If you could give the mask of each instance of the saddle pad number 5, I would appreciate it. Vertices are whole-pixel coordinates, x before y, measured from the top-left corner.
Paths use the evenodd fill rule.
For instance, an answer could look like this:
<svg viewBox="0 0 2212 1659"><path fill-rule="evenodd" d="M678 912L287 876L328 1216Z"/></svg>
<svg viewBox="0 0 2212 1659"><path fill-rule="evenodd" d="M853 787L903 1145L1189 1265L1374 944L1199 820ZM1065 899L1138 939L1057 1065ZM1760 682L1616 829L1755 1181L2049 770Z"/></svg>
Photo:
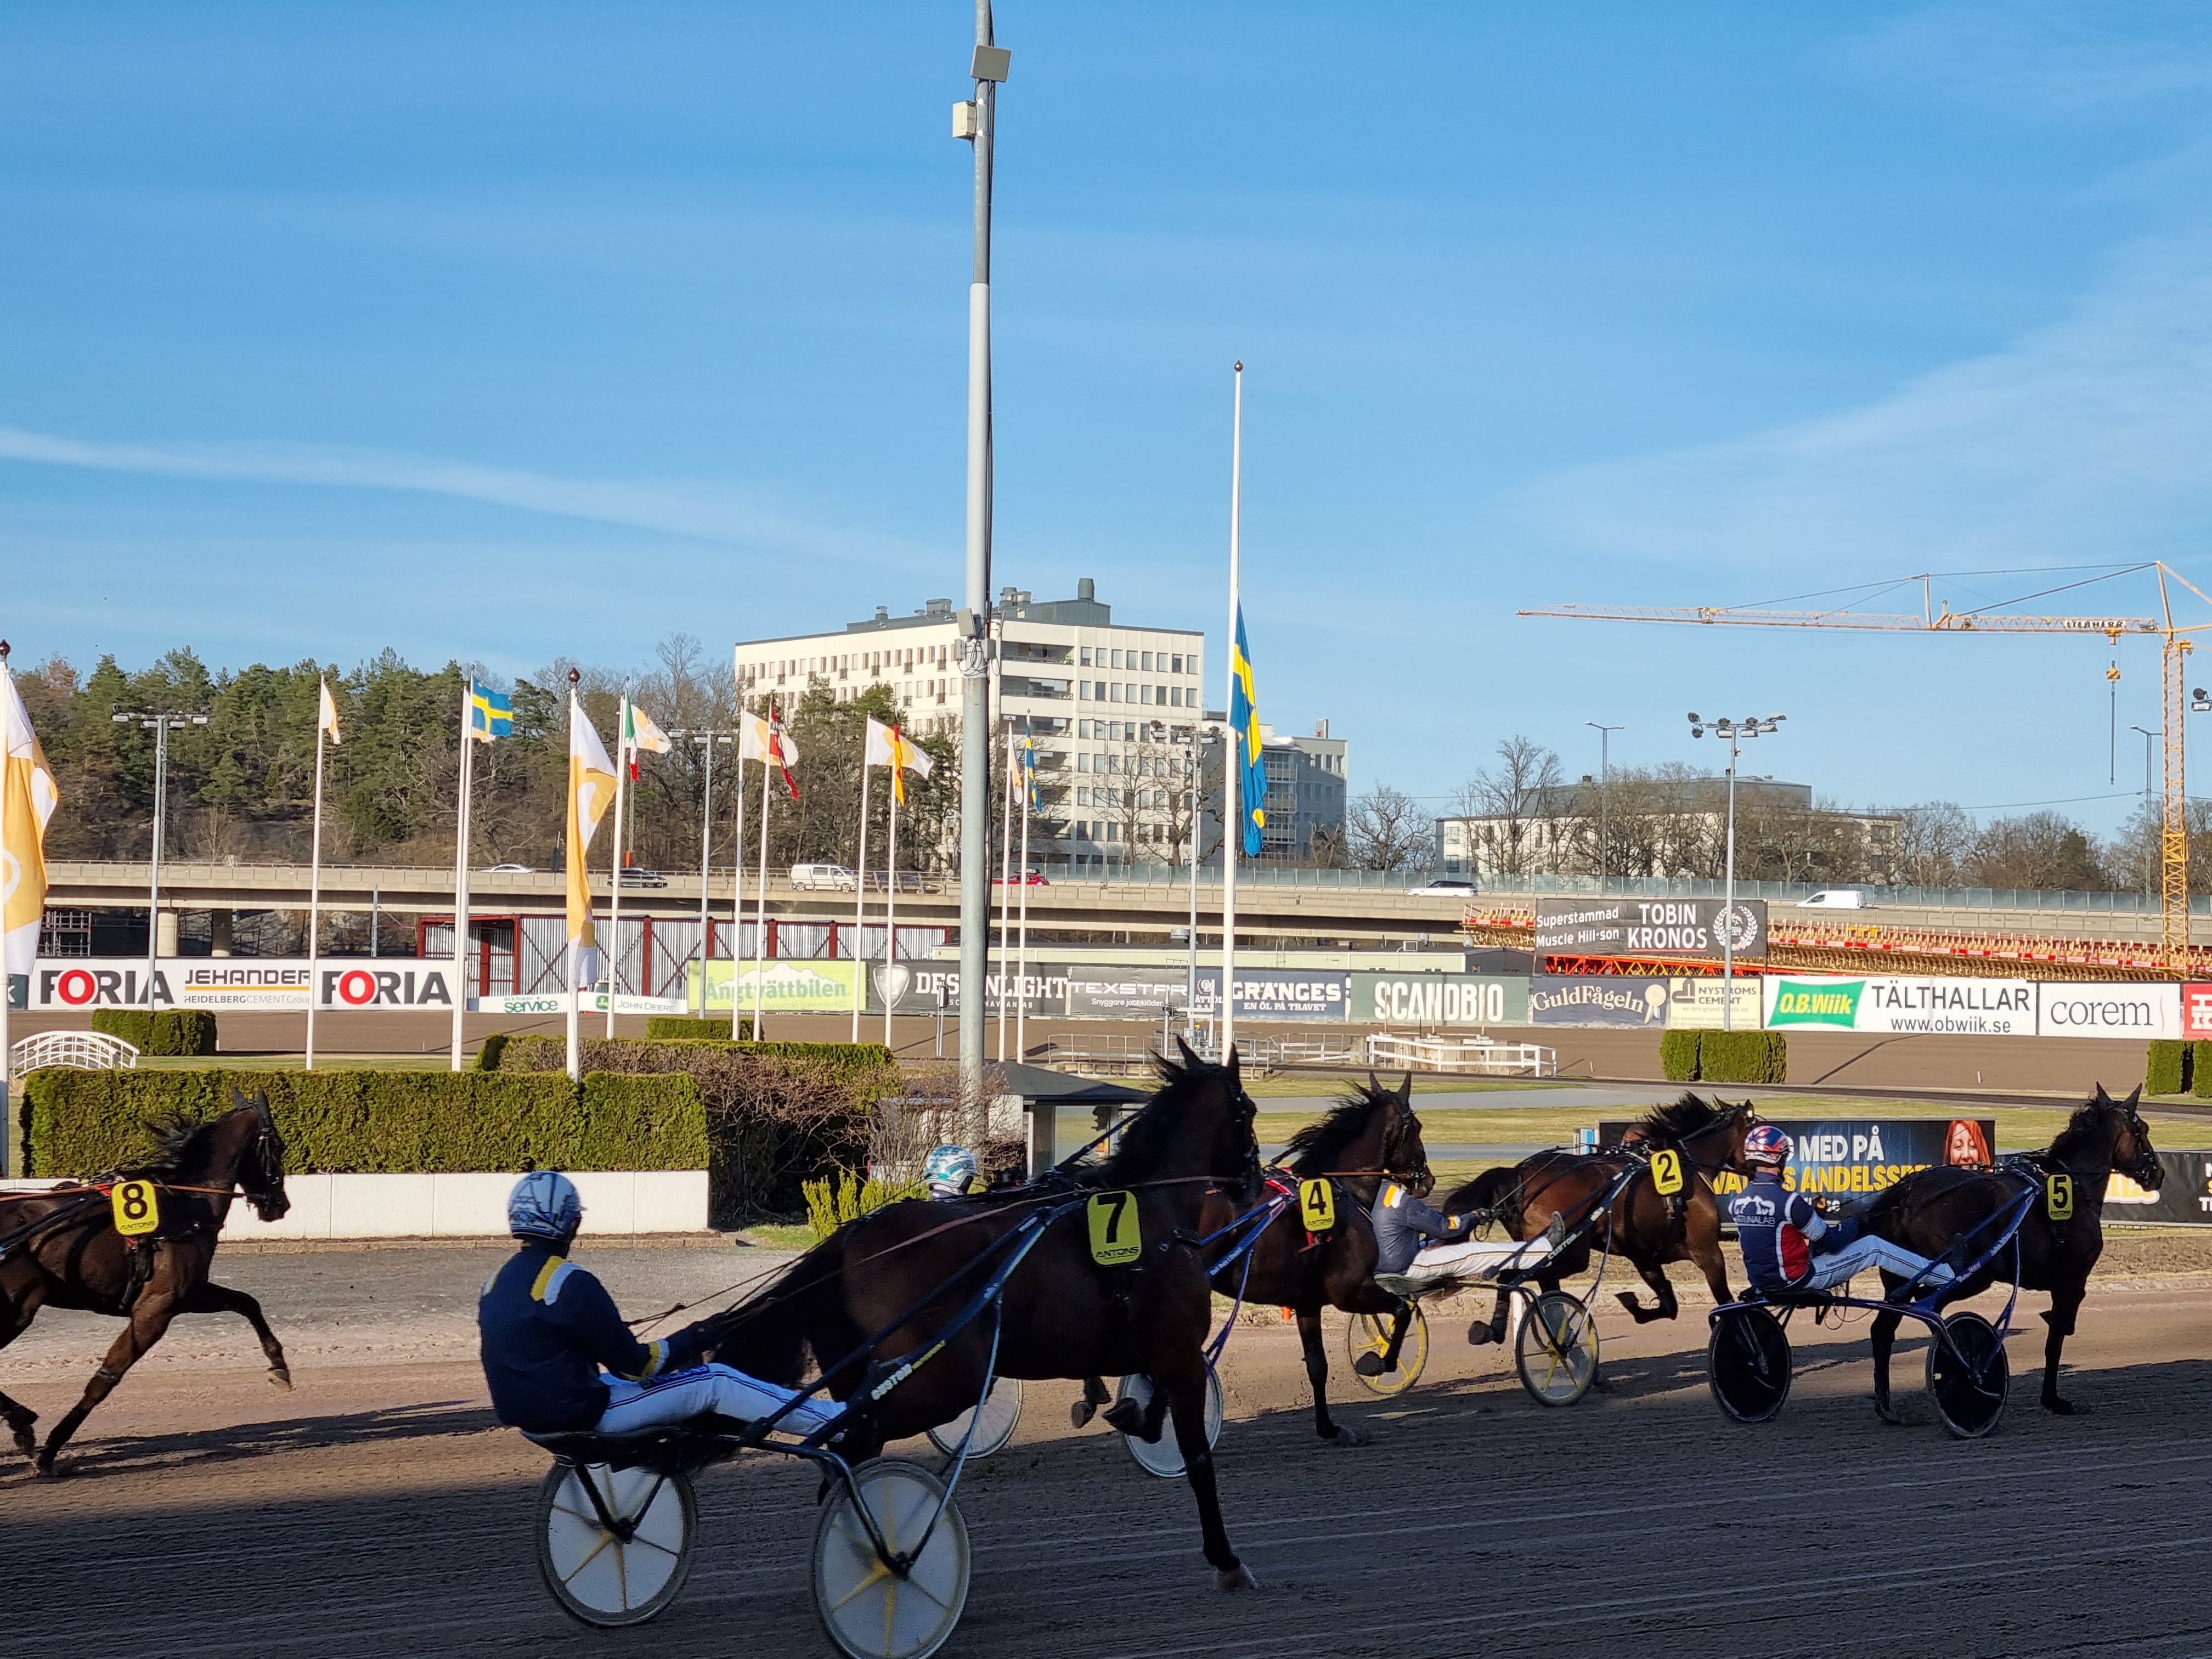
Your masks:
<svg viewBox="0 0 2212 1659"><path fill-rule="evenodd" d="M1656 1190L1662 1195L1671 1196L1681 1191L1685 1180L1681 1153L1674 1148L1662 1148L1653 1154L1650 1165Z"/></svg>
<svg viewBox="0 0 2212 1659"><path fill-rule="evenodd" d="M1126 1190L1097 1193L1091 1197L1086 1206L1091 1254L1095 1263L1103 1267L1123 1265L1136 1261L1141 1254L1140 1224L1138 1206L1133 1193Z"/></svg>
<svg viewBox="0 0 2212 1659"><path fill-rule="evenodd" d="M127 1237L154 1232L161 1224L155 1184L144 1179L118 1182L112 1190L112 1204L114 1230Z"/></svg>
<svg viewBox="0 0 2212 1659"><path fill-rule="evenodd" d="M1305 1231L1319 1235L1330 1231L1335 1224L1336 1216L1332 1182L1326 1178L1310 1178L1301 1182L1299 1188L1302 1218Z"/></svg>
<svg viewBox="0 0 2212 1659"><path fill-rule="evenodd" d="M2051 1174L2046 1179L2046 1215L2051 1221L2069 1219L2074 1213L2075 1196L2073 1179L2069 1174Z"/></svg>

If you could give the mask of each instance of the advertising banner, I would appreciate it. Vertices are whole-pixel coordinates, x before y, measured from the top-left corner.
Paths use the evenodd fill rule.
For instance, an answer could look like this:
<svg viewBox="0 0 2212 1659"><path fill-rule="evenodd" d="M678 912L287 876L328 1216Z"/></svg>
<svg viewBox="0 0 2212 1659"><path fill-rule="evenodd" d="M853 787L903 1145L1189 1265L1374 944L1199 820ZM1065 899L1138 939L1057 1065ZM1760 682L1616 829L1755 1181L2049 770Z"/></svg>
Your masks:
<svg viewBox="0 0 2212 1659"><path fill-rule="evenodd" d="M1399 975L1358 971L1351 975L1350 1018L1363 1022L1445 1026L1522 1025L1528 1022L1528 981L1524 977L1422 973Z"/></svg>
<svg viewBox="0 0 2212 1659"><path fill-rule="evenodd" d="M1717 977L1674 977L1662 981L1668 991L1663 1022L1670 1029L1721 1030L1730 1026L1738 1030L1759 1029L1762 1022L1764 994L1759 978L1741 976L1734 981L1732 993L1725 988L1730 983Z"/></svg>
<svg viewBox="0 0 2212 1659"><path fill-rule="evenodd" d="M2212 983L2190 983L2181 987L2182 1021L2181 1036L2192 1040L2212 1040Z"/></svg>
<svg viewBox="0 0 2212 1659"><path fill-rule="evenodd" d="M1878 1192L1910 1173L1939 1164L1987 1164L1995 1146L1995 1119L1964 1118L1776 1120L1794 1142L1794 1158L1785 1178L1791 1189L1809 1194L1856 1194ZM1744 1176L1724 1169L1708 1176L1723 1204L1746 1184ZM1616 1144L1630 1125L1628 1119L1600 1123L1600 1145Z"/></svg>
<svg viewBox="0 0 2212 1659"><path fill-rule="evenodd" d="M1828 1028L1863 1031L2029 1036L2037 1030L2036 985L2025 980L1900 976L1820 977L1775 975L1765 979L1765 1024L1772 1029Z"/></svg>
<svg viewBox="0 0 2212 1659"><path fill-rule="evenodd" d="M1188 993L1188 969L1167 967L1070 965L1064 969L1066 1013L1073 1018L1158 1020L1164 1011L1181 1011Z"/></svg>
<svg viewBox="0 0 2212 1659"><path fill-rule="evenodd" d="M860 994L860 965L850 960L799 959L740 962L716 958L705 963L708 1012L727 1014L732 1009L733 991L739 1012L755 1006L757 989L763 1012L851 1012ZM689 966L687 1002L696 1006L702 964L695 961Z"/></svg>
<svg viewBox="0 0 2212 1659"><path fill-rule="evenodd" d="M2037 1030L2040 1036L2128 1038L2171 1038L2184 1036L2182 988L2175 984L2108 982L2084 983L2039 982Z"/></svg>
<svg viewBox="0 0 2212 1659"><path fill-rule="evenodd" d="M322 960L231 957L162 958L156 965L154 1006L260 1012L306 1012L311 996L325 1010L451 1009L451 963L423 958L392 957ZM27 1006L44 1012L145 1006L144 960L41 959L29 977Z"/></svg>
<svg viewBox="0 0 2212 1659"><path fill-rule="evenodd" d="M1766 951L1767 913L1765 901L1740 899L1730 908L1719 898L1675 899L1538 899L1534 945L1537 955L1644 956L1721 958L1727 943L1737 956L1763 957Z"/></svg>
<svg viewBox="0 0 2212 1659"><path fill-rule="evenodd" d="M1236 1012L1238 1020L1345 1020L1350 999L1350 975L1291 969L1238 968L1235 981ZM1197 1016L1214 1013L1219 994L1219 969L1202 968L1199 975Z"/></svg>
<svg viewBox="0 0 2212 1659"><path fill-rule="evenodd" d="M934 1015L941 1006L950 1014L960 1009L960 976L957 967L926 961L867 963L868 1008L880 1016L888 994L895 1012L911 1015ZM1032 966L1022 980L1030 1017L1062 1018L1068 1006L1069 970L1055 966ZM994 963L985 980L985 1013L994 1018L1017 979L1013 963ZM1006 1010L1014 1012L1010 1000Z"/></svg>
<svg viewBox="0 0 2212 1659"><path fill-rule="evenodd" d="M2165 1180L2155 1194L2117 1171L2109 1179L2105 1197L2104 1219L2107 1224L2212 1225L2212 1151L2160 1152L2158 1155Z"/></svg>
<svg viewBox="0 0 2212 1659"><path fill-rule="evenodd" d="M1530 979L1528 994L1529 1023L1535 1025L1662 1027L1669 996L1665 981L1621 976L1540 975Z"/></svg>
<svg viewBox="0 0 2212 1659"><path fill-rule="evenodd" d="M545 993L471 997L468 1006L470 1012L488 1013L566 1015L568 994L558 991ZM623 994L617 1000L615 1012L618 1014L683 1014L691 1012L694 1006L677 998L651 998ZM602 991L582 995L578 1003L580 1012L604 1014L607 1012L607 995Z"/></svg>

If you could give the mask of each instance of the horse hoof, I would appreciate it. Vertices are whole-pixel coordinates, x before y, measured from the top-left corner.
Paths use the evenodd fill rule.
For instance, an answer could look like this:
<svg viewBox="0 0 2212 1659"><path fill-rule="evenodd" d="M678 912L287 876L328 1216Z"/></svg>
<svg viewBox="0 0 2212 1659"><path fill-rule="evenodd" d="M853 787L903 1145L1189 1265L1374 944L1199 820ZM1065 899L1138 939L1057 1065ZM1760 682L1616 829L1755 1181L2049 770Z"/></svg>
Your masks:
<svg viewBox="0 0 2212 1659"><path fill-rule="evenodd" d="M1145 1424L1145 1409L1133 1400L1125 1399L1116 1402L1103 1413L1104 1421L1110 1426L1127 1435L1141 1437Z"/></svg>
<svg viewBox="0 0 2212 1659"><path fill-rule="evenodd" d="M1480 1346L1497 1343L1503 1340L1487 1322L1479 1322L1470 1324L1466 1339L1470 1346Z"/></svg>
<svg viewBox="0 0 2212 1659"><path fill-rule="evenodd" d="M2057 1396L2052 1396L2042 1401L2045 1409L2054 1414L2064 1416L2086 1415L2089 1413L2089 1407Z"/></svg>
<svg viewBox="0 0 2212 1659"><path fill-rule="evenodd" d="M1594 1373L1590 1380L1589 1388L1600 1390L1609 1390L1613 1385L1612 1378L1601 1373Z"/></svg>
<svg viewBox="0 0 2212 1659"><path fill-rule="evenodd" d="M1371 1437L1368 1433L1346 1425L1338 1425L1329 1443L1346 1448L1358 1448L1370 1445Z"/></svg>
<svg viewBox="0 0 2212 1659"><path fill-rule="evenodd" d="M52 1453L42 1453L36 1457L33 1467L34 1474L40 1479L60 1479L67 1471L57 1468L55 1457Z"/></svg>
<svg viewBox="0 0 2212 1659"><path fill-rule="evenodd" d="M1886 1425L1895 1426L1902 1425L1903 1420L1887 1402L1877 1402L1875 1407L1878 1419Z"/></svg>
<svg viewBox="0 0 2212 1659"><path fill-rule="evenodd" d="M1354 1363L1353 1369L1356 1374L1364 1377L1380 1377L1389 1369L1382 1354L1370 1352L1359 1355Z"/></svg>
<svg viewBox="0 0 2212 1659"><path fill-rule="evenodd" d="M1087 1426L1097 1413L1097 1407L1096 1403L1087 1399L1081 1399L1071 1405L1069 1414L1072 1426L1079 1429Z"/></svg>
<svg viewBox="0 0 2212 1659"><path fill-rule="evenodd" d="M272 1386L287 1392L293 1390L293 1382L288 1369L276 1368L270 1371L269 1379Z"/></svg>
<svg viewBox="0 0 2212 1659"><path fill-rule="evenodd" d="M1259 1582L1248 1568L1240 1563L1235 1569L1218 1572L1217 1580L1219 1589L1225 1593L1233 1593L1243 1590L1257 1590L1260 1587Z"/></svg>

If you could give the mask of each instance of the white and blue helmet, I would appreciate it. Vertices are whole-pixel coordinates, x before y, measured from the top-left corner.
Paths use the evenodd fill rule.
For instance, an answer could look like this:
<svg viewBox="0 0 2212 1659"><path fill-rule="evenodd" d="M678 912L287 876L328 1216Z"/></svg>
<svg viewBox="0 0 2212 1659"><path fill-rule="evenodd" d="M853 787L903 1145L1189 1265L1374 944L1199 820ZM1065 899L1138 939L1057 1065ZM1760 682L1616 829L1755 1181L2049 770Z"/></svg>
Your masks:
<svg viewBox="0 0 2212 1659"><path fill-rule="evenodd" d="M933 1200L964 1196L978 1175L978 1164L974 1153L963 1146L948 1144L938 1146L928 1154L923 1166L922 1179L929 1194Z"/></svg>
<svg viewBox="0 0 2212 1659"><path fill-rule="evenodd" d="M554 1170L536 1170L524 1176L513 1189L507 1204L509 1233L566 1245L579 1228L584 1211L575 1183L566 1176Z"/></svg>

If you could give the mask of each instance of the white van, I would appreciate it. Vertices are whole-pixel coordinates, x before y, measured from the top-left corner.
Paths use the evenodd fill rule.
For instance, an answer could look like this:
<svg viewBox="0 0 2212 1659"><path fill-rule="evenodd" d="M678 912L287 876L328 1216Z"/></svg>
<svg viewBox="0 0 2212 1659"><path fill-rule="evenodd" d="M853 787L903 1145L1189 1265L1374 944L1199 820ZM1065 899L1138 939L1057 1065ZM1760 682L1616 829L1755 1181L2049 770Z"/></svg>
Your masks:
<svg viewBox="0 0 2212 1659"><path fill-rule="evenodd" d="M790 866L789 878L792 886L801 890L855 890L857 884L854 872L845 866L832 864L808 863Z"/></svg>
<svg viewBox="0 0 2212 1659"><path fill-rule="evenodd" d="M1868 897L1863 891L1850 889L1823 890L1798 902L1795 908L1825 908L1857 909L1869 908Z"/></svg>

